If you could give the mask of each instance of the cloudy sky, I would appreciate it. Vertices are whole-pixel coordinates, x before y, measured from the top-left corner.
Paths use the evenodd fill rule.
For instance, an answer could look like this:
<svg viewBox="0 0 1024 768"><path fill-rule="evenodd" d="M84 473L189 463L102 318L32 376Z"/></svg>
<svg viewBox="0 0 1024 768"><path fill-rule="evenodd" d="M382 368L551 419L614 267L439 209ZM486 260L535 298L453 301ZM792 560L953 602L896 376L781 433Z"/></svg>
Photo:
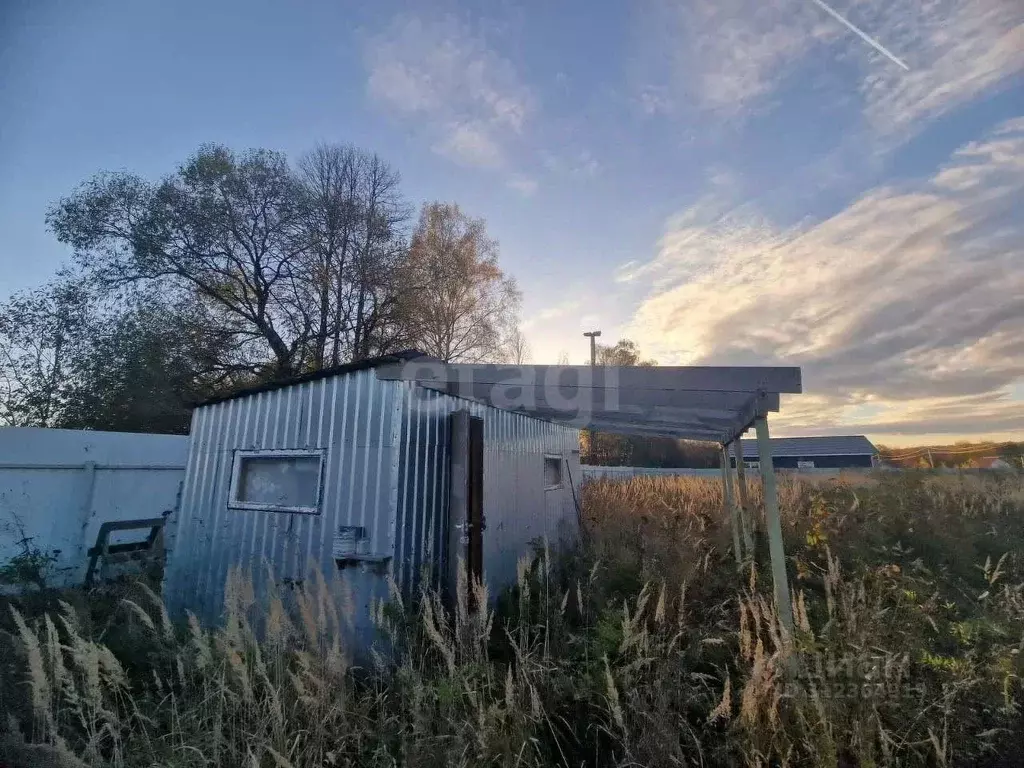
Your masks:
<svg viewBox="0 0 1024 768"><path fill-rule="evenodd" d="M296 156L319 141L351 142L379 153L400 169L412 200L451 199L487 221L524 293L524 318L536 362L585 361L584 329L601 328L606 340L628 335L662 364L791 364L803 366L806 394L786 401L780 424L790 434L860 431L883 443L1024 435L1024 4L1019 0L713 0L384 2L231 0L219 2L7 0L0 7L0 295L44 281L67 255L44 228L46 206L97 170L125 168L156 176L167 172L203 142L272 147Z"/></svg>

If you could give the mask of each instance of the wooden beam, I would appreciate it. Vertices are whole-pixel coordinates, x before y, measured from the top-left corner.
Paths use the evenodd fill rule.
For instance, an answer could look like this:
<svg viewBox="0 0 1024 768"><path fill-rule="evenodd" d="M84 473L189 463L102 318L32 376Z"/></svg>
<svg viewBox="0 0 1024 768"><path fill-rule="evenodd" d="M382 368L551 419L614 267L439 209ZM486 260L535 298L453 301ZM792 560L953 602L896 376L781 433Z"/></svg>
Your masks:
<svg viewBox="0 0 1024 768"><path fill-rule="evenodd" d="M545 420L580 428L586 428L615 433L670 437L686 439L697 439L721 442L722 436L730 430L731 426L711 420L694 417L672 421L661 421L647 420L640 416L607 413L599 414L568 414L557 412L513 409L513 411Z"/></svg>
<svg viewBox="0 0 1024 768"><path fill-rule="evenodd" d="M732 492L731 473L729 466L729 455L727 446L723 444L720 448L720 461L722 473L724 510L730 517L735 559L738 565L743 563L743 553L740 538L740 529L741 523L736 505L735 505Z"/></svg>
<svg viewBox="0 0 1024 768"><path fill-rule="evenodd" d="M428 382L517 385L539 387L557 387L561 384L602 389L641 390L800 393L802 389L800 369L795 367L749 367L669 366L647 367L619 366L523 366L456 364L412 360L381 366L375 369L379 379Z"/></svg>
<svg viewBox="0 0 1024 768"><path fill-rule="evenodd" d="M525 392L501 393L502 385L466 385L455 383L426 383L421 386L451 395L467 397L472 391L474 400L507 410L583 428L610 427L610 431L623 431L620 427L650 427L669 432L671 436L679 436L678 430L702 432L700 438L721 442L742 431L742 424L749 421L753 413L778 409L779 394L765 394L708 392L674 393L659 391L641 391L625 393L623 400L614 407L607 406L602 398L591 404L585 395L576 400L549 398L532 390ZM673 402L688 405L652 405L651 402Z"/></svg>
<svg viewBox="0 0 1024 768"><path fill-rule="evenodd" d="M736 424L735 415L727 411L646 408L634 406L625 406L617 410L601 410L582 408L577 411L566 411L549 408L514 407L509 410L537 416L541 418L554 418L583 421L592 419L611 422L668 427L694 425L724 430Z"/></svg>
<svg viewBox="0 0 1024 768"><path fill-rule="evenodd" d="M770 411L779 411L779 393L756 393L738 412L736 416L736 425L732 433L726 436L726 443L738 442L738 438L749 428L753 425L755 420L760 416L765 415Z"/></svg>
<svg viewBox="0 0 1024 768"><path fill-rule="evenodd" d="M782 625L792 638L793 632L793 616L782 533L776 481L774 470L767 419L764 415L755 421L764 499L764 505L776 605Z"/></svg>
<svg viewBox="0 0 1024 768"><path fill-rule="evenodd" d="M563 423L569 426L591 429L602 432L645 437L660 437L710 442L721 442L721 432L704 429L697 427L688 427L682 426L670 428L661 428L650 426L602 422L598 421L582 427L578 424L551 419L557 423Z"/></svg>
<svg viewBox="0 0 1024 768"><path fill-rule="evenodd" d="M732 444L736 467L736 474L738 494L744 542L748 556L752 556L754 552L754 525L753 512L750 503L745 476L745 468L740 440L736 439Z"/></svg>
<svg viewBox="0 0 1024 768"><path fill-rule="evenodd" d="M597 411L620 410L626 407L696 409L726 411L743 415L749 412L751 421L757 410L779 411L779 393L726 392L703 390L672 391L666 390L626 390L610 391L592 387L580 388L566 384L549 387L519 384L484 384L476 382L420 382L422 386L454 396L473 399L506 409L518 406L570 410L570 404Z"/></svg>

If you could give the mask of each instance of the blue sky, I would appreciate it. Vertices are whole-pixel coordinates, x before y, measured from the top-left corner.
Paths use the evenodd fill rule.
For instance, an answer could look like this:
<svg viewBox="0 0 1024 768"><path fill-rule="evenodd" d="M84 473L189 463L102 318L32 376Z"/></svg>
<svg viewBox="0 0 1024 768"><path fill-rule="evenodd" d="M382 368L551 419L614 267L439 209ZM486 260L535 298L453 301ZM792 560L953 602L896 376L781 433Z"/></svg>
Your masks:
<svg viewBox="0 0 1024 768"><path fill-rule="evenodd" d="M829 6L908 65L907 71L860 39L811 0L644 0L636 2L319 2L71 2L8 0L0 8L0 294L42 283L68 255L44 228L46 206L98 170L126 168L153 177L168 172L205 141L280 149L295 157L319 141L349 142L381 154L400 170L411 200L453 200L488 221L507 271L516 276L524 292L524 320L536 362L554 362L562 351L580 363L587 353L581 330L599 326L609 340L627 334L662 363L783 362L804 367L806 394L787 403L780 425L792 434L854 430L891 444L969 436L1021 437L1024 424L1024 8L1018 0L837 0Z"/></svg>

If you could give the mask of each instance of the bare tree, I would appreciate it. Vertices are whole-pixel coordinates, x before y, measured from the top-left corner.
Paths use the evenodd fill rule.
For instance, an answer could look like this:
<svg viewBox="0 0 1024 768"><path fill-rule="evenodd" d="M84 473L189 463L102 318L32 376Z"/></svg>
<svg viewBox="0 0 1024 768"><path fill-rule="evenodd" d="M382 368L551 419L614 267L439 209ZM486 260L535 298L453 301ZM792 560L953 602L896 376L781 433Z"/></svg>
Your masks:
<svg viewBox="0 0 1024 768"><path fill-rule="evenodd" d="M674 450L678 441L670 439L627 436L585 429L581 434L581 454L587 463L599 465L625 465L636 459L646 456L659 449L664 453ZM602 366L635 366L648 367L657 365L656 361L643 359L637 344L630 339L622 339L613 345L597 345L596 363Z"/></svg>
<svg viewBox="0 0 1024 768"><path fill-rule="evenodd" d="M629 339L621 339L613 345L597 345L597 364L608 366L631 366L650 367L658 365L655 360L644 360L636 343Z"/></svg>
<svg viewBox="0 0 1024 768"><path fill-rule="evenodd" d="M237 154L221 146L204 146L169 178L156 185L129 174L101 174L52 208L47 221L60 240L74 246L77 257L100 286L112 291L127 285L158 286L163 294L176 293L183 302L197 300L214 325L232 335L234 350L250 361L250 372L259 376L283 376L392 350L402 343L395 272L405 252L409 208L399 193L399 176L383 159L348 146L321 145L303 157L295 173L282 154L259 149Z"/></svg>
<svg viewBox="0 0 1024 768"><path fill-rule="evenodd" d="M408 207L399 193L399 175L380 158L346 145L319 145L299 161L299 176L304 192L304 226L308 249L304 262L305 293L296 306L307 315L312 332L308 353L308 367L317 368L386 351L399 340L393 337L397 285L392 277L405 248L404 226L409 216Z"/></svg>
<svg viewBox="0 0 1024 768"><path fill-rule="evenodd" d="M503 345L504 349L504 357L503 361L516 365L525 365L530 362L532 355L531 348L524 334L520 328L514 327L505 340Z"/></svg>
<svg viewBox="0 0 1024 768"><path fill-rule="evenodd" d="M316 313L313 328L310 365L315 368L338 364L342 356L342 335L346 320L343 316L347 275L350 271L355 245L359 203L355 151L349 148L321 145L303 157L299 164L299 174L305 193L304 223L309 250L304 263L306 282L309 296L305 297L307 310Z"/></svg>
<svg viewBox="0 0 1024 768"><path fill-rule="evenodd" d="M401 269L402 291L401 320L411 341L423 351L446 361L476 362L502 359L502 343L517 325L521 295L514 279L505 275L497 263L498 244L488 237L484 221L467 216L457 205L434 202L424 206L412 238L407 258Z"/></svg>
<svg viewBox="0 0 1024 768"><path fill-rule="evenodd" d="M199 294L212 309L227 315L226 327L239 320L238 343L249 348L258 369L269 352L274 376L294 372L303 346L313 330L306 314L298 310L296 280L301 278L298 259L304 253L299 189L282 154L257 149L238 155L221 146L204 146L172 176L155 185L127 173L101 174L52 208L47 220L60 241L74 246L78 258L100 285L111 288L140 283L159 284L163 290Z"/></svg>
<svg viewBox="0 0 1024 768"><path fill-rule="evenodd" d="M69 366L82 342L83 333L91 307L91 297L80 283L66 277L34 291L15 295L0 306L0 423L12 426L51 426L59 419L66 395Z"/></svg>
<svg viewBox="0 0 1024 768"><path fill-rule="evenodd" d="M403 287L396 281L396 274L406 254L405 226L410 214L409 208L398 193L399 175L376 155L364 156L361 163L361 194L363 203L359 227L360 237L347 313L351 320L351 359L358 360L393 350L404 343L403 333L397 321L399 294Z"/></svg>

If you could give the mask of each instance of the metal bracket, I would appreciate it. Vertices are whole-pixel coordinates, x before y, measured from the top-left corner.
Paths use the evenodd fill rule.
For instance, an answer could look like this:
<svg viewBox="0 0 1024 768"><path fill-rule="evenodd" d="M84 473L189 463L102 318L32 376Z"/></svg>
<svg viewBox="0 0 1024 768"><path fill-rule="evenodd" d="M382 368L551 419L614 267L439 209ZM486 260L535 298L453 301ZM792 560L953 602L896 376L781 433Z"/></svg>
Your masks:
<svg viewBox="0 0 1024 768"><path fill-rule="evenodd" d="M452 527L457 530L461 531L466 535L473 530L475 524L468 522L454 524ZM484 515L480 525L480 530L483 531L487 529L486 517Z"/></svg>

